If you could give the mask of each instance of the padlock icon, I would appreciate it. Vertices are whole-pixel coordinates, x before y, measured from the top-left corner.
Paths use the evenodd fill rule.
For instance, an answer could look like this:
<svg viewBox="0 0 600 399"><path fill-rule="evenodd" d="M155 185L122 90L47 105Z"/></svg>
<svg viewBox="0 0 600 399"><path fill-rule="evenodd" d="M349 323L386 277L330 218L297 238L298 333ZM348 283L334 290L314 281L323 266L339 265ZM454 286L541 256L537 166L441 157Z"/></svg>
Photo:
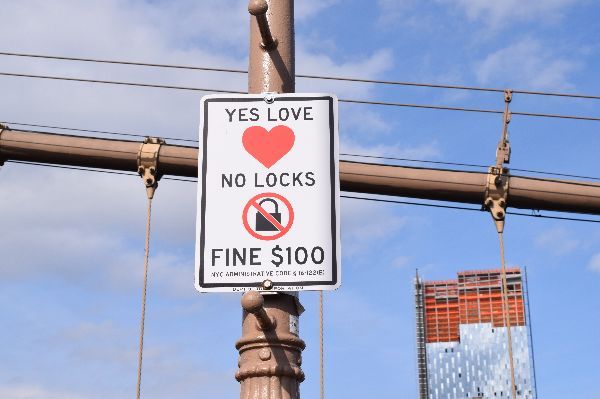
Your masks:
<svg viewBox="0 0 600 399"><path fill-rule="evenodd" d="M256 216L256 225L255 231L279 231L279 229L268 220L262 213L257 211ZM269 202L274 205L274 212L268 212L277 222L281 223L281 214L279 211L278 202L271 198L265 198L258 203L262 207L262 203Z"/></svg>

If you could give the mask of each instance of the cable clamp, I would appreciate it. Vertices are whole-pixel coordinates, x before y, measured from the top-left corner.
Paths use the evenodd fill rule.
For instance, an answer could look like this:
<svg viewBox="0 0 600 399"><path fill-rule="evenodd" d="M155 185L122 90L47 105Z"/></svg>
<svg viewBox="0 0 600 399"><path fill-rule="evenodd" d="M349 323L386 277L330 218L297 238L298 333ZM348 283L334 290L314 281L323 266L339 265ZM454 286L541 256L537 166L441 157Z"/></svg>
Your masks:
<svg viewBox="0 0 600 399"><path fill-rule="evenodd" d="M8 126L1 123L0 124L0 166L3 166L5 161L6 160L2 158L2 153L1 149L2 145L1 139L2 137L2 133L6 130L10 130L10 128Z"/></svg>
<svg viewBox="0 0 600 399"><path fill-rule="evenodd" d="M158 168L159 153L161 145L165 144L165 139L154 137L146 137L140 147L137 158L138 172L142 178L146 188L147 194L149 199L152 199L155 191L158 185L158 182L162 176Z"/></svg>
<svg viewBox="0 0 600 399"><path fill-rule="evenodd" d="M496 225L498 232L502 232L504 227L508 197L510 175L507 168L490 167L488 171L485 194L484 209L490 211Z"/></svg>

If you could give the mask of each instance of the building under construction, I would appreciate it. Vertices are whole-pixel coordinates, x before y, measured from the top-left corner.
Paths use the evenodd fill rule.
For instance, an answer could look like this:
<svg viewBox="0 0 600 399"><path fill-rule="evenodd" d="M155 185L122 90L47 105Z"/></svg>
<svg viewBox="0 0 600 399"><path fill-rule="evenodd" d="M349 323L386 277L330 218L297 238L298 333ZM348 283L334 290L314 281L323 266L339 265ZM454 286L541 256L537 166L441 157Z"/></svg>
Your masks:
<svg viewBox="0 0 600 399"><path fill-rule="evenodd" d="M415 289L419 399L435 399L512 397L511 379L514 373L517 398L532 399L537 397L536 392L532 342L528 308L526 279L519 268L506 269L506 307L503 302L502 278L501 269L459 272L456 280L436 281L422 281L417 274L415 282ZM508 336L512 337L512 361L511 363Z"/></svg>

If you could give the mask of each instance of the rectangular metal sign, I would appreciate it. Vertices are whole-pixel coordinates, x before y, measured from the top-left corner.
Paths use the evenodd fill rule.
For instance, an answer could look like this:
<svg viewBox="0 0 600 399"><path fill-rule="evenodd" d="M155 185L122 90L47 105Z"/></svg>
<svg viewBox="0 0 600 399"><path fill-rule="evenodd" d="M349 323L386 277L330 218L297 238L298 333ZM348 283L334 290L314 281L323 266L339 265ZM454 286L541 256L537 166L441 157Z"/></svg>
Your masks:
<svg viewBox="0 0 600 399"><path fill-rule="evenodd" d="M277 291L332 290L340 286L340 258L338 112L337 97L327 94L285 94L268 93L245 95L210 95L202 98L201 107L197 225L195 286L201 292L221 291L226 292L254 289Z"/></svg>

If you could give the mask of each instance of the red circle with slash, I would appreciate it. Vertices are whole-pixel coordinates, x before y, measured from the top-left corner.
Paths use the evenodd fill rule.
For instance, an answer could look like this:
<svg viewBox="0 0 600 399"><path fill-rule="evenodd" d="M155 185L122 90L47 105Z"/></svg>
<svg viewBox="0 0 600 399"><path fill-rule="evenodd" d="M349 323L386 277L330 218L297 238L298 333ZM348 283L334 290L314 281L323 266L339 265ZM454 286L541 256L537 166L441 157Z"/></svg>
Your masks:
<svg viewBox="0 0 600 399"><path fill-rule="evenodd" d="M242 218L245 229L254 237L261 240L274 240L279 238L286 234L290 229L294 220L294 212L291 203L284 196L274 193L261 193L251 198L243 209ZM270 198L279 200L285 205L288 211L288 221L285 226L280 223L268 212L264 209L262 207L258 202L261 198ZM266 235L260 234L252 228L248 222L248 213L251 208L254 208L279 231L277 234L271 235Z"/></svg>

